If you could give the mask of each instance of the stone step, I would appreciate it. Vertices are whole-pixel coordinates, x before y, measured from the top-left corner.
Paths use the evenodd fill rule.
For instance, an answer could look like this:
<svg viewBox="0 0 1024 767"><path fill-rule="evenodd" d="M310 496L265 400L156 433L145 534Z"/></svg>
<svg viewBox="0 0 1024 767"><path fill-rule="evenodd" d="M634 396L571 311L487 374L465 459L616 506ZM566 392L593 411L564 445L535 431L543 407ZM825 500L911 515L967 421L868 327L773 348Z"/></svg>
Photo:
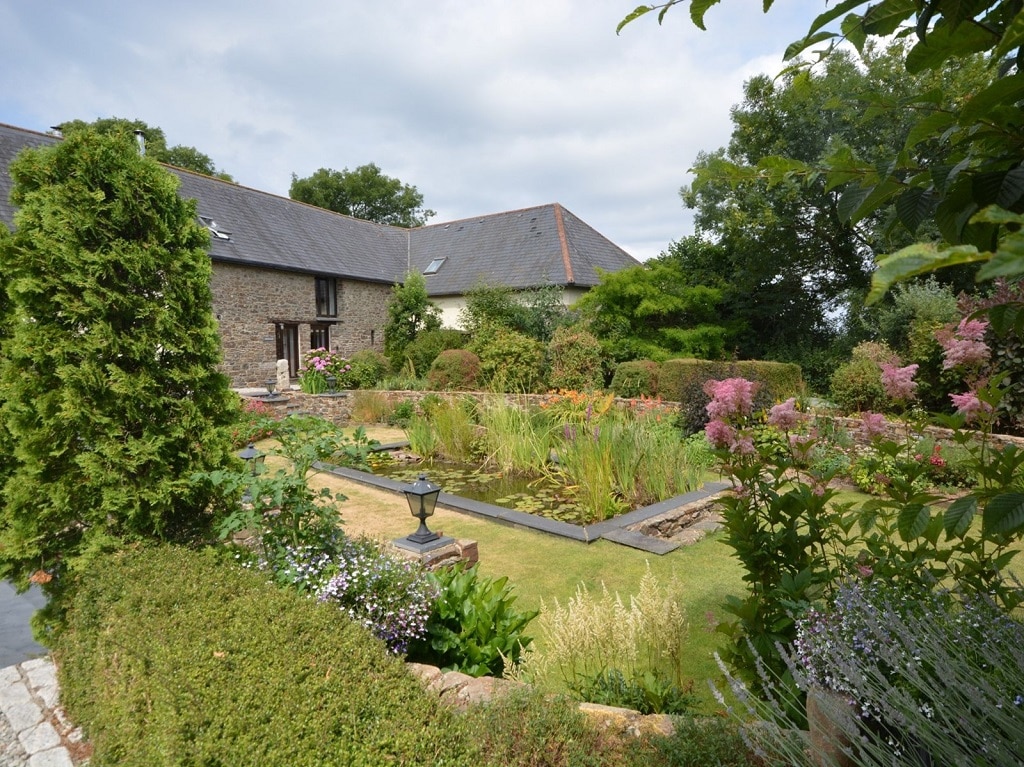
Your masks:
<svg viewBox="0 0 1024 767"><path fill-rule="evenodd" d="M645 535L624 529L613 529L602 534L600 538L658 555L664 555L680 547L678 542L666 540Z"/></svg>

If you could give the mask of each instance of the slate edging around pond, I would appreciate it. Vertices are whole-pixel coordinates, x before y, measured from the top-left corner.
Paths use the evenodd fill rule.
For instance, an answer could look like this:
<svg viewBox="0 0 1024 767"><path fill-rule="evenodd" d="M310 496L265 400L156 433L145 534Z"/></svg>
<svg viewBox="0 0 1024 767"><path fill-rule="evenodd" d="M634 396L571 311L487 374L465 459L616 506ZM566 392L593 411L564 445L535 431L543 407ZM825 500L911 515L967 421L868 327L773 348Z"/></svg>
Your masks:
<svg viewBox="0 0 1024 767"><path fill-rule="evenodd" d="M515 526L587 543L602 539L661 555L678 548L679 544L628 530L632 526L675 509L712 496L730 487L727 482L705 483L702 488L660 502L592 525L581 526L486 503L443 492L439 494L437 505L453 510ZM409 485L402 482L353 469L318 463L315 468L343 479L401 495Z"/></svg>

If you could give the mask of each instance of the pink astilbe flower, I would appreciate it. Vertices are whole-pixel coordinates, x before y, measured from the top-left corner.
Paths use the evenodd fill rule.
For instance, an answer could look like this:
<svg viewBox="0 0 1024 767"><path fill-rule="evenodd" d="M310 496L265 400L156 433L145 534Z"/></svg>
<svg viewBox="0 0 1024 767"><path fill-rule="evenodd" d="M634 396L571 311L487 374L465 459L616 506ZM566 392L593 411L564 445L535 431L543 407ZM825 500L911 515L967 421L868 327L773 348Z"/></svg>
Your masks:
<svg viewBox="0 0 1024 767"><path fill-rule="evenodd" d="M972 422L978 419L982 413L989 414L993 412L992 406L986 402L980 400L975 392L967 392L963 394L951 394L949 395L958 413L962 414L968 423Z"/></svg>
<svg viewBox="0 0 1024 767"><path fill-rule="evenodd" d="M916 393L917 383L912 379L919 367L916 363L901 368L893 364L886 363L881 366L881 383L887 395L893 400L904 401L914 398Z"/></svg>
<svg viewBox="0 0 1024 767"><path fill-rule="evenodd" d="M768 423L784 431L789 431L805 420L806 416L796 409L796 399L791 397L784 402L776 405L771 408L768 418Z"/></svg>
<svg viewBox="0 0 1024 767"><path fill-rule="evenodd" d="M729 447L731 453L742 455L753 455L755 452L755 448L751 434L741 432Z"/></svg>
<svg viewBox="0 0 1024 767"><path fill-rule="evenodd" d="M864 437L868 439L885 436L886 432L886 418L881 414L867 411L861 414L861 421L860 430Z"/></svg>
<svg viewBox="0 0 1024 767"><path fill-rule="evenodd" d="M725 448L729 447L734 443L736 433L734 429L723 421L718 419L715 419L708 422L705 428L706 437L713 447L718 448Z"/></svg>
<svg viewBox="0 0 1024 767"><path fill-rule="evenodd" d="M738 416L749 416L753 408L753 397L757 388L757 384L742 378L731 378L720 381L711 379L704 384L704 392L713 399L706 407L707 412L711 419L725 419Z"/></svg>
<svg viewBox="0 0 1024 767"><path fill-rule="evenodd" d="M956 330L951 332L947 328L936 332L936 338L944 350L943 370L947 370L960 366L973 366L978 365L988 360L990 355L990 349L983 339L988 323L982 320L970 320L964 319L959 324Z"/></svg>

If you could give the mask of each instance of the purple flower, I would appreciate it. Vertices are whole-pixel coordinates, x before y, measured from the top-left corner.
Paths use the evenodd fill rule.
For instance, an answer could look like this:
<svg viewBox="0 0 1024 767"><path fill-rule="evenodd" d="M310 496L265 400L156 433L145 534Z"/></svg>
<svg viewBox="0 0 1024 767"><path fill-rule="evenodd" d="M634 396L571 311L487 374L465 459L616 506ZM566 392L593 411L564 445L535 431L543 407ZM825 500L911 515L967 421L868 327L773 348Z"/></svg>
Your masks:
<svg viewBox="0 0 1024 767"><path fill-rule="evenodd" d="M963 319L954 332L944 328L936 333L936 338L944 350L944 358L943 369L947 370L960 366L972 366L979 365L989 359L990 350L983 340L988 323L981 320L969 320Z"/></svg>
<svg viewBox="0 0 1024 767"><path fill-rule="evenodd" d="M886 418L881 414L868 411L861 414L861 432L866 439L873 439L877 437L882 437L886 435Z"/></svg>
<svg viewBox="0 0 1024 767"><path fill-rule="evenodd" d="M735 430L730 426L721 420L716 419L709 421L705 428L705 432L708 440L714 448L723 448L730 447L733 443L735 439Z"/></svg>
<svg viewBox="0 0 1024 767"><path fill-rule="evenodd" d="M805 419L805 415L799 412L796 408L796 399L791 397L784 402L771 407L768 419L768 423L784 431L788 431L799 425Z"/></svg>
<svg viewBox="0 0 1024 767"><path fill-rule="evenodd" d="M962 394L951 394L949 395L958 413L962 414L967 422L972 422L978 419L982 413L989 414L993 412L992 406L986 402L981 401L975 392L967 392Z"/></svg>
<svg viewBox="0 0 1024 767"><path fill-rule="evenodd" d="M720 381L711 379L704 384L704 392L713 399L706 407L707 412L711 419L727 419L732 417L749 416L753 408L753 397L757 388L757 384L742 378L731 378Z"/></svg>
<svg viewBox="0 0 1024 767"><path fill-rule="evenodd" d="M912 380L918 369L918 364L912 364L901 368L891 363L881 364L881 379L882 385L887 395L894 400L903 401L913 399L916 394L917 383Z"/></svg>

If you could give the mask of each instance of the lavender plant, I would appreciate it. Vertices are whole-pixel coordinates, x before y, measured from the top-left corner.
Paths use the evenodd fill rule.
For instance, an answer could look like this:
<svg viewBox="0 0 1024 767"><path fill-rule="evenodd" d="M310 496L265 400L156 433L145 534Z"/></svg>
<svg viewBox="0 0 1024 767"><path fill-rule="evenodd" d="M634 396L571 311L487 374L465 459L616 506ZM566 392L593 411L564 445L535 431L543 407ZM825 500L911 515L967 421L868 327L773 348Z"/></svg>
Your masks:
<svg viewBox="0 0 1024 767"><path fill-rule="evenodd" d="M825 707L829 725L812 733L812 742L854 765L1024 765L1024 626L989 599L976 594L959 594L879 581L854 581L842 585L827 609L810 611L798 623L798 636L786 658L792 674L801 690L824 689L841 695L839 703ZM808 754L806 741L792 737L792 723L780 716L783 701L776 697L758 702L737 685L738 697L762 724L747 730L747 737L763 756L788 764L827 763L822 753Z"/></svg>

